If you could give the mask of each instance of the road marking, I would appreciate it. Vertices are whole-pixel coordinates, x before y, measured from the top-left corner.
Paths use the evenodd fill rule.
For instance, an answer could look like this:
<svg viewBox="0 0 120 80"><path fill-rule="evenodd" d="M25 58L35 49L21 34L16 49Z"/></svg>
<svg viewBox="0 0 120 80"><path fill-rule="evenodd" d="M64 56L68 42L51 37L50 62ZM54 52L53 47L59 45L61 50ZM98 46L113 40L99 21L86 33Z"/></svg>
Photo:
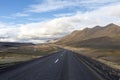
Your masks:
<svg viewBox="0 0 120 80"><path fill-rule="evenodd" d="M54 63L56 63L60 60L58 58Z"/></svg>

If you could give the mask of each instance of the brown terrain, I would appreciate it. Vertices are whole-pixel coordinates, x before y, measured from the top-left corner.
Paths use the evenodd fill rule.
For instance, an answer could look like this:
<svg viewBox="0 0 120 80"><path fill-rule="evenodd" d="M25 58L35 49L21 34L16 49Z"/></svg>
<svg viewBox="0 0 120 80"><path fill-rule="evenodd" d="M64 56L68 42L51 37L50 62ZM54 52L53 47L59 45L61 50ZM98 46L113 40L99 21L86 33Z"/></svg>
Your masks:
<svg viewBox="0 0 120 80"><path fill-rule="evenodd" d="M15 64L18 63L27 61L32 60L36 58L42 57L43 56L48 55L57 51L58 50L57 47L55 47L50 44L35 44L37 45L30 43L24 43L8 42L1 42L0 45L0 69L4 67L10 66Z"/></svg>
<svg viewBox="0 0 120 80"><path fill-rule="evenodd" d="M85 55L102 62L112 67L119 68L120 70L120 26L112 23L111 24L104 26L100 27L102 26L97 26L93 28L86 28L82 30L78 30L74 31L70 34L60 39L56 42L54 43L56 44L67 49L69 49L78 53Z"/></svg>
<svg viewBox="0 0 120 80"><path fill-rule="evenodd" d="M93 28L86 28L83 30L78 30L74 31L70 34L62 38L55 43L59 44L63 44L71 46L70 45L74 46L72 45L77 46L83 46L87 45L89 42L89 44L94 43L94 44L100 42L101 45L101 43L103 44L105 43L110 45L109 42L110 44L111 42L111 46L113 42L113 45L119 43L120 39L120 26L114 24L110 24L104 27L97 26ZM84 45L83 44L84 42Z"/></svg>

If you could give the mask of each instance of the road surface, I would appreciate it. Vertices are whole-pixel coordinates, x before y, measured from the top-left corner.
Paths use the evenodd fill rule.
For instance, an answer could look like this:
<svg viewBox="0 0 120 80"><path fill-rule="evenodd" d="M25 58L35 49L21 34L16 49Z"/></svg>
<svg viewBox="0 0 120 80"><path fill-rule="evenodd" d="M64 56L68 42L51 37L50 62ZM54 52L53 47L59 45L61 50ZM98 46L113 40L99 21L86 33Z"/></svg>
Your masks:
<svg viewBox="0 0 120 80"><path fill-rule="evenodd" d="M10 70L4 73L0 74L0 80L105 80L101 78L96 72L89 68L90 67L86 65L83 61L79 59L80 60L76 59L79 58L72 52L67 50L63 50L59 52L43 58L41 58L31 62L32 63L27 63L24 65L19 67L12 70Z"/></svg>

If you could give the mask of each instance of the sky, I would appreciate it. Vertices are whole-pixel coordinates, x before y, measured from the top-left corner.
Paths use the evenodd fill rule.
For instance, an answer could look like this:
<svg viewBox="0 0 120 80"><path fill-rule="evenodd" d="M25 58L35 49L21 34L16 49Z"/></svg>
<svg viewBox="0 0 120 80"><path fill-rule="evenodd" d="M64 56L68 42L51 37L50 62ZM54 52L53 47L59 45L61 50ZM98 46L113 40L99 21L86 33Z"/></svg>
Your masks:
<svg viewBox="0 0 120 80"><path fill-rule="evenodd" d="M5 41L12 42L26 42L41 43L45 42L49 40L56 39L64 36L70 33L75 30L81 30L87 27L91 28L97 25L104 26L111 23L116 23L114 24L120 25L120 0L0 0L0 41L5 42Z"/></svg>

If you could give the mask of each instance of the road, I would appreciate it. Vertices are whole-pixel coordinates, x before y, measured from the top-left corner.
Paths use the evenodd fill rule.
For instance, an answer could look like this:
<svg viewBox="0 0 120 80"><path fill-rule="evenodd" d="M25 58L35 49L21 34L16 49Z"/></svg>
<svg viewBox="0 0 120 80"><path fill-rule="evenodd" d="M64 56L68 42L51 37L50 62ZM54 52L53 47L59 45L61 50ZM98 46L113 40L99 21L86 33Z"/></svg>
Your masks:
<svg viewBox="0 0 120 80"><path fill-rule="evenodd" d="M78 59L78 57L72 52L67 50L63 50L59 52L43 58L38 59L29 63L27 63L24 65L19 67L12 70L10 70L4 73L0 74L0 80L105 80L103 79L93 70L82 61L83 60Z"/></svg>

